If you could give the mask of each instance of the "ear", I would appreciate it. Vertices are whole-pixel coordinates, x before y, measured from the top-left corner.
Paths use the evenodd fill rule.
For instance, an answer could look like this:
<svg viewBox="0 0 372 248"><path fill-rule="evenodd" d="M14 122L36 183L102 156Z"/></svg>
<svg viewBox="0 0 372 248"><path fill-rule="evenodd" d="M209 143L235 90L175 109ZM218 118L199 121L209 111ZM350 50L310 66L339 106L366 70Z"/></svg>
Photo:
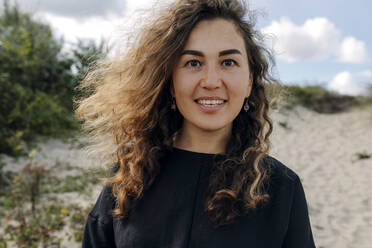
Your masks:
<svg viewBox="0 0 372 248"><path fill-rule="evenodd" d="M253 76L254 75L250 74L249 79L249 85L248 85L246 97L249 98L249 96L250 96L253 83Z"/></svg>

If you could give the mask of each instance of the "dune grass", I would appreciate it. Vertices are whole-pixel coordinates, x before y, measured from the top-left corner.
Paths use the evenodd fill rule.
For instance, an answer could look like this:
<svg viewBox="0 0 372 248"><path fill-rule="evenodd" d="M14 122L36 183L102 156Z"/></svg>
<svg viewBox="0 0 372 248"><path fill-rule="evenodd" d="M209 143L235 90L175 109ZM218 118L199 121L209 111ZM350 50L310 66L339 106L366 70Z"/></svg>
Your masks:
<svg viewBox="0 0 372 248"><path fill-rule="evenodd" d="M325 113L330 114L343 112L351 109L355 107L372 107L372 89L370 92L369 96L356 96L344 95L333 92L330 91L321 86L316 85L312 86L286 85L282 86L277 85L275 86L268 86L267 89L271 103L274 108L283 107L287 109L291 109L297 106L302 106L319 113Z"/></svg>
<svg viewBox="0 0 372 248"><path fill-rule="evenodd" d="M68 193L76 194L80 198L92 198L92 189L101 182L100 178L104 177L106 172L102 170L89 170L74 166L65 163L57 162L52 168L47 169L42 165L37 164L30 155L30 161L20 172L2 172L0 183L1 184L0 195L0 217L2 224L0 228L0 248L15 245L18 247L60 247L63 240L73 241L77 243L81 242L86 218L93 204L83 207L78 204L69 201L65 199ZM62 239L60 235L63 229L68 229L68 233L63 233Z"/></svg>

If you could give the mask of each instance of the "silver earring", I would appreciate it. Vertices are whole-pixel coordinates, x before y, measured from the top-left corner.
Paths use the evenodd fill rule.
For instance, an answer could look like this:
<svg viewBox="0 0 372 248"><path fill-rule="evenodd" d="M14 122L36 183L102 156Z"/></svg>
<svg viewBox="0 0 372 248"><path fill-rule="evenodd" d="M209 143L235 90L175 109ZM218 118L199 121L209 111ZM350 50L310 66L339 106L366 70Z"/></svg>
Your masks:
<svg viewBox="0 0 372 248"><path fill-rule="evenodd" d="M250 108L248 100L248 98L245 98L244 108L245 112L248 112L249 108Z"/></svg>
<svg viewBox="0 0 372 248"><path fill-rule="evenodd" d="M173 111L177 111L176 110L175 98L172 97L172 101L171 108Z"/></svg>

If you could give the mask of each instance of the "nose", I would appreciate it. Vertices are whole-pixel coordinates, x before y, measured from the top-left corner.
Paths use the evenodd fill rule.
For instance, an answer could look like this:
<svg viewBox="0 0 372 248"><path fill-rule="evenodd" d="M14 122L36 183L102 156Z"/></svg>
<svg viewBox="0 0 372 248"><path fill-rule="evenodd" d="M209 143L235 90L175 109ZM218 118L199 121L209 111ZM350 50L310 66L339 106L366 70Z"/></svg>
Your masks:
<svg viewBox="0 0 372 248"><path fill-rule="evenodd" d="M217 69L215 65L210 65L205 67L205 71L202 78L201 77L200 86L207 89L215 89L220 87L222 83L222 80L220 72L218 68Z"/></svg>

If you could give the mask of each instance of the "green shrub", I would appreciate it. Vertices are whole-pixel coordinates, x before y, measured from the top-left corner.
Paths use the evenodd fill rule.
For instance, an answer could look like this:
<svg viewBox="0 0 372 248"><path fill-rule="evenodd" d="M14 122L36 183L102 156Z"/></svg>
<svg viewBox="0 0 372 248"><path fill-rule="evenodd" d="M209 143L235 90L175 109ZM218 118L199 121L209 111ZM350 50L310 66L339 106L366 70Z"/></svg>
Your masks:
<svg viewBox="0 0 372 248"><path fill-rule="evenodd" d="M78 126L72 115L72 100L73 88L77 83L71 69L75 59L62 53L63 40L55 38L49 25L34 20L31 14L21 12L17 5L10 6L8 1L4 1L0 14L0 134L0 153L6 153L12 155L17 155L21 154L23 146L34 139L38 135L59 136Z"/></svg>
<svg viewBox="0 0 372 248"><path fill-rule="evenodd" d="M61 104L58 96L49 95L43 92L39 91L34 92L30 89L17 84L13 84L9 82L0 82L0 139L4 141L0 143L0 153L6 153L15 155L19 153L23 144L27 141L31 141L38 135L42 135L59 137L78 127L78 123L75 119L72 112Z"/></svg>
<svg viewBox="0 0 372 248"><path fill-rule="evenodd" d="M285 86L285 90L287 91L289 96L287 108L288 107L290 108L298 104L313 110L320 113L335 113L344 111L358 104L357 98L352 96L344 95L337 94L329 91L320 86L300 86L295 85L291 86Z"/></svg>
<svg viewBox="0 0 372 248"><path fill-rule="evenodd" d="M26 128L33 134L49 135L54 136L59 134L65 130L67 130L77 127L75 119L74 121L73 113L61 105L57 96L50 96L43 92L37 91L34 95L32 100L26 107L23 114L26 116L26 120L27 124Z"/></svg>
<svg viewBox="0 0 372 248"><path fill-rule="evenodd" d="M357 159L360 160L367 159L371 158L372 154L369 154L365 152L358 152L360 153L356 153Z"/></svg>
<svg viewBox="0 0 372 248"><path fill-rule="evenodd" d="M69 53L65 53L62 49L63 45L63 39L56 38L50 26L33 18L32 14L20 11L17 4L10 5L8 0L4 0L0 13L0 136L0 153L6 153L12 155L22 155L22 147L39 135L48 136L61 136L78 127L77 121L73 118L73 101L74 89L86 73L90 64L105 55L103 41L97 46L94 41L79 41Z"/></svg>

